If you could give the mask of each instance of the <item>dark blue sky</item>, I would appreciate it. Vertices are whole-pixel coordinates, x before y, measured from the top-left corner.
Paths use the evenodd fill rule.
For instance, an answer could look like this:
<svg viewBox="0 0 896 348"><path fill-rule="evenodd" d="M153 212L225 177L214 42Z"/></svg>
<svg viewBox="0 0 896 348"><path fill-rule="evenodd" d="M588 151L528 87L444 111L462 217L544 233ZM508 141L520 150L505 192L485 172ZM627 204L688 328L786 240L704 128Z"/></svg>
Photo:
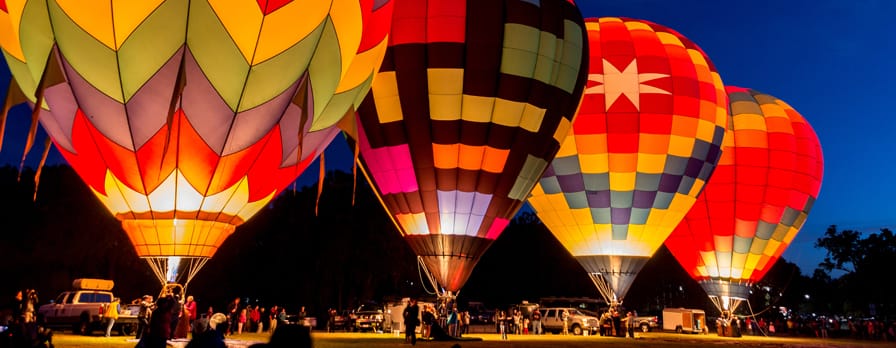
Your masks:
<svg viewBox="0 0 896 348"><path fill-rule="evenodd" d="M885 102L896 98L893 82L896 74L887 68L896 62L896 33L890 23L896 11L896 0L798 0L776 1L636 0L603 1L579 0L584 17L621 16L649 20L675 29L696 43L707 53L718 69L725 84L751 88L773 95L789 103L811 123L820 138L825 158L825 173L821 192L806 224L783 256L801 267L809 275L825 255L823 251L812 246L829 225L871 233L896 224L892 197L896 196L896 185L892 184L896 154L896 119ZM22 149L22 134L27 132L28 114L25 106L17 106L11 113L0 157L0 164L18 163ZM350 152L339 136L327 152L327 169L350 170ZM317 171L314 167L299 180L303 185L316 183ZM41 140L29 157L29 164L36 165L40 152ZM9 76L4 66L0 79L4 93ZM54 149L49 163L60 163L62 159Z"/></svg>

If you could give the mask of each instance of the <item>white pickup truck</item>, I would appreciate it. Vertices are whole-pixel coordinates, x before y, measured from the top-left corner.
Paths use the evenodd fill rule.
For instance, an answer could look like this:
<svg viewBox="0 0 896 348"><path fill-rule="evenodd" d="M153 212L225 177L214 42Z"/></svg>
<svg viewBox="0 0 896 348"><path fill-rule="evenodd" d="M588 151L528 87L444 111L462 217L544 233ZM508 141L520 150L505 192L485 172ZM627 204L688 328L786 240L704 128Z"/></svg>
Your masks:
<svg viewBox="0 0 896 348"><path fill-rule="evenodd" d="M71 328L73 332L87 335L96 330L106 330L104 315L108 305L114 297L111 291L114 284L111 280L93 279L82 278L84 279L76 279L73 283L74 290L62 292L50 303L40 306L37 312L38 321L44 326L58 329L65 328ZM129 335L136 331L138 305L132 309L132 305L121 304L121 311L113 329L123 335Z"/></svg>

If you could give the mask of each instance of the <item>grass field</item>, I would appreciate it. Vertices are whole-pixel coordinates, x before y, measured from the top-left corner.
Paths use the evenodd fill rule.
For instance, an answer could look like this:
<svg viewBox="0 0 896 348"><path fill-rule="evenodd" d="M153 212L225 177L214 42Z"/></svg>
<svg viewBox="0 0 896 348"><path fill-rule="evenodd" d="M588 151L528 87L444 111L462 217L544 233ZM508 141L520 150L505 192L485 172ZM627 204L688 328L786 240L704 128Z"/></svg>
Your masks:
<svg viewBox="0 0 896 348"><path fill-rule="evenodd" d="M440 342L418 341L417 346L428 348L450 348L457 343L463 348L494 347L519 348L554 347L671 347L727 346L750 347L784 347L803 348L816 347L839 348L878 347L896 347L896 342L879 342L836 339L746 336L738 338L719 337L715 335L684 335L672 333L651 332L638 334L638 339L591 336L584 337L580 336L547 335L537 336L527 335L517 336L511 335L507 341L502 341L498 334L472 334L467 336L482 338L480 342ZM316 332L312 335L315 348L371 347L376 348L399 347L409 347L401 337L390 334L362 333L330 333ZM114 336L109 338L56 333L53 342L57 348L75 348L86 347L112 348L135 347L136 341L131 337ZM268 342L269 334L243 334L227 337L227 342L230 347L246 347L254 343ZM185 342L179 342L172 346L182 346Z"/></svg>

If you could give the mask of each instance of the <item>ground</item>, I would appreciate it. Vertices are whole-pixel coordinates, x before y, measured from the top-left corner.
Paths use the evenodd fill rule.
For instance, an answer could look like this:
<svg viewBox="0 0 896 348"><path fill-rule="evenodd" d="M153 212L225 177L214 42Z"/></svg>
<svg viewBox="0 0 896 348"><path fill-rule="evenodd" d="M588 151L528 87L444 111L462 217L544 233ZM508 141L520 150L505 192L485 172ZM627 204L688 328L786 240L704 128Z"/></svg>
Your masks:
<svg viewBox="0 0 896 348"><path fill-rule="evenodd" d="M616 348L637 347L668 347L668 348L705 346L770 347L805 348L814 347L841 348L876 347L896 347L896 342L868 341L806 338L746 336L738 338L719 337L715 335L692 335L658 332L638 333L638 339L591 336L585 337L577 336L545 335L539 336L525 335L519 336L511 335L507 341L501 341L498 334L472 334L468 336L483 338L479 342L436 342L418 341L417 346L425 348L448 348L457 343L463 348L492 347L521 348L556 347L612 347ZM391 334L361 333L336 333L314 332L313 336L314 348L373 347L408 347L402 337ZM54 343L57 348L104 347L135 347L136 341L131 337L114 336L110 338L81 336L64 333L54 335ZM246 347L254 343L267 342L269 334L244 334L227 337L229 347Z"/></svg>

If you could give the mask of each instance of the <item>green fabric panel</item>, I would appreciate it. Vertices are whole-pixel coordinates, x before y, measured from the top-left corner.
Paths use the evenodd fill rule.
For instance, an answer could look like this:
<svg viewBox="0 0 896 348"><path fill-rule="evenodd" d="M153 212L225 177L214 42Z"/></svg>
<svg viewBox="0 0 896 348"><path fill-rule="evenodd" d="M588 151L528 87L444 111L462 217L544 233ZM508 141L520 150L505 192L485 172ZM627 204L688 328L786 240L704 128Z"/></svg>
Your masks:
<svg viewBox="0 0 896 348"><path fill-rule="evenodd" d="M610 218L611 218L611 208L590 208L592 219L594 224L610 224L611 222Z"/></svg>
<svg viewBox="0 0 896 348"><path fill-rule="evenodd" d="M534 28L517 24L510 23L505 25L504 42L504 48L502 54L500 72L506 74L529 78L535 77L535 64L538 60L537 53L537 45L540 35L540 31ZM525 41L531 41L531 44L524 44Z"/></svg>
<svg viewBox="0 0 896 348"><path fill-rule="evenodd" d="M84 31L67 16L55 3L50 3L49 10L58 45L62 54L77 72L89 83L95 88L116 101L123 103L121 84L117 57L115 52Z"/></svg>
<svg viewBox="0 0 896 348"><path fill-rule="evenodd" d="M335 95L321 115L313 120L309 131L316 131L325 129L334 125L351 109L356 110L368 92L372 84L373 73L369 78L358 86L342 93Z"/></svg>
<svg viewBox="0 0 896 348"><path fill-rule="evenodd" d="M222 98L232 110L236 111L249 71L248 63L213 11L205 1L191 2L187 36L187 44L189 48L206 77Z"/></svg>
<svg viewBox="0 0 896 348"><path fill-rule="evenodd" d="M611 225L611 240L627 240L628 232L628 225L616 224Z"/></svg>
<svg viewBox="0 0 896 348"><path fill-rule="evenodd" d="M121 83L125 100L128 101L184 44L187 21L187 0L177 0L164 2L138 26L119 48L119 65L121 76Z"/></svg>
<svg viewBox="0 0 896 348"><path fill-rule="evenodd" d="M535 69L535 79L546 82L552 86L555 82L559 66L557 61L558 55L563 54L557 50L561 48L562 42L558 40L556 36L548 32L540 32L539 48L538 49L538 56Z"/></svg>
<svg viewBox="0 0 896 348"><path fill-rule="evenodd" d="M747 245L750 254L759 255L763 254L767 244L769 240L765 239L752 239L743 243ZM744 239L739 237L735 236L735 251L738 247L738 239Z"/></svg>
<svg viewBox="0 0 896 348"><path fill-rule="evenodd" d="M579 192L565 193L564 194L565 199L570 209L575 209L588 208L588 203L586 194L583 190Z"/></svg>
<svg viewBox="0 0 896 348"><path fill-rule="evenodd" d="M733 242L733 252L740 254L745 254L749 252L756 253L751 250L751 246L754 242L754 238L747 238L736 235L734 235ZM761 248L759 253L761 255Z"/></svg>
<svg viewBox="0 0 896 348"><path fill-rule="evenodd" d="M315 54L310 63L309 70L310 85L312 89L314 113L313 119L316 120L325 110L337 88L341 78L341 66L346 62L342 62L338 44L338 37L334 27L329 17L324 24L323 32L320 38Z"/></svg>
<svg viewBox="0 0 896 348"><path fill-rule="evenodd" d="M252 67L245 85L245 90L239 105L240 112L256 107L269 101L282 93L300 79L308 68L312 58L315 54L320 37L323 31L323 22L317 28L301 41L277 55Z"/></svg>
<svg viewBox="0 0 896 348"><path fill-rule="evenodd" d="M557 79L553 84L567 92L572 93L576 84L580 70L586 68L582 64L582 55L587 51L584 47L584 40L582 33L581 26L573 21L567 20L564 22L565 30L564 32L565 36L563 40L563 51Z"/></svg>
<svg viewBox="0 0 896 348"><path fill-rule="evenodd" d="M647 221L653 209L649 208L631 208L629 225L646 225Z"/></svg>
<svg viewBox="0 0 896 348"><path fill-rule="evenodd" d="M25 4L23 11L23 22L20 26L20 34L21 46L30 76L29 80L30 87L19 85L23 92L30 98L33 98L39 81L45 69L47 59L52 51L55 39L47 12L47 6L45 1L30 1ZM16 75L17 82L22 83L21 79L22 75Z"/></svg>
<svg viewBox="0 0 896 348"><path fill-rule="evenodd" d="M605 191L610 189L609 184L609 173L599 173L595 174L591 173L583 173L583 179L585 183L585 187L586 191Z"/></svg>
<svg viewBox="0 0 896 348"><path fill-rule="evenodd" d="M31 74L28 66L10 55L3 49L3 55L12 76L21 90L32 103L36 101L36 98L34 93L36 89L36 83Z"/></svg>
<svg viewBox="0 0 896 348"><path fill-rule="evenodd" d="M633 199L634 191L610 191L610 203L612 208L625 208L627 209L631 207L633 203Z"/></svg>
<svg viewBox="0 0 896 348"><path fill-rule="evenodd" d="M523 202L534 186L540 178L549 163L543 159L530 155L529 154L516 181L508 194L509 198L515 199Z"/></svg>

